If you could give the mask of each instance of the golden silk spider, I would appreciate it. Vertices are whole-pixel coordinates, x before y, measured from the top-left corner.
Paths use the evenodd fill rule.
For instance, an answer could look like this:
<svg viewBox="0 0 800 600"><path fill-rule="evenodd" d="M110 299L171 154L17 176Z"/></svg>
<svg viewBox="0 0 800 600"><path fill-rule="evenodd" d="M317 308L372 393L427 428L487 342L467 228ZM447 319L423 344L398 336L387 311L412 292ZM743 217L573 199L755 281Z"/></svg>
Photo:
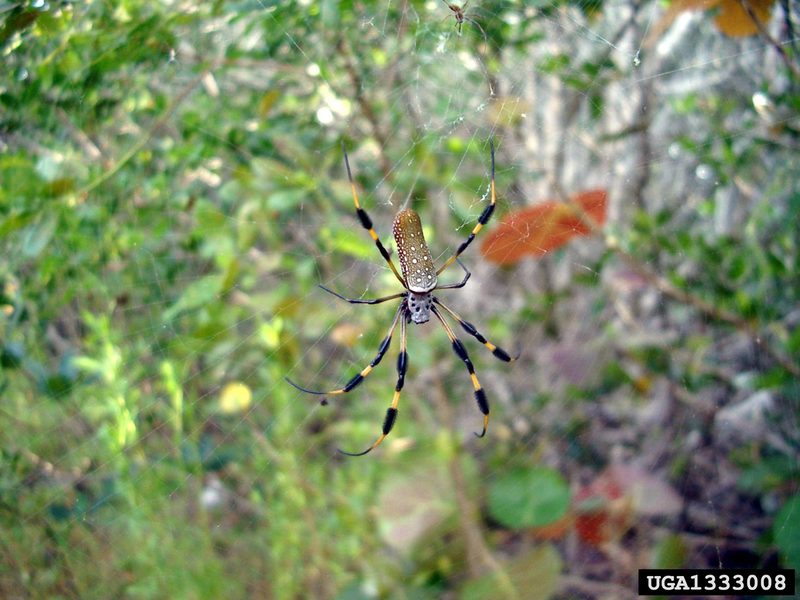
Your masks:
<svg viewBox="0 0 800 600"><path fill-rule="evenodd" d="M460 245L454 254L437 270L425 240L419 215L411 209L402 210L394 219L393 232L400 268L399 273L389 253L374 230L371 219L360 204L353 179L345 146L342 144L346 168L358 219L374 241L380 253L406 291L374 299L351 299L320 285L323 290L351 304L377 304L396 299L402 299L386 336L379 346L378 353L368 365L348 381L343 387L330 391L316 391L305 388L286 378L289 383L300 391L318 395L337 395L349 392L359 385L380 362L388 350L394 331L399 323L401 332L401 345L397 363L398 378L391 404L387 411L380 435L370 447L361 453L339 452L351 456L362 456L374 449L388 436L396 421L400 396L408 365L406 346L406 327L408 323L421 324L428 322L432 312L446 332L454 352L465 364L470 376L476 401L483 416L483 430L477 437L483 437L487 430L489 419L489 404L466 349L443 316L441 310L460 323L463 329L489 349L496 358L510 363L518 359L486 339L472 324L464 320L454 311L442 303L432 292L436 290L463 288L472 275L459 258L490 218L496 206L494 144L490 141L491 159L490 204L484 209L470 234ZM466 275L460 283L438 285L438 276L456 261Z"/></svg>
<svg viewBox="0 0 800 600"><path fill-rule="evenodd" d="M448 8L452 12L456 22L456 29L459 36L461 35L464 22L469 22L476 26L483 36L485 41L487 41L486 34L480 25L472 18L466 14L469 2L468 0L461 6L451 3L446 0L441 0Z"/></svg>

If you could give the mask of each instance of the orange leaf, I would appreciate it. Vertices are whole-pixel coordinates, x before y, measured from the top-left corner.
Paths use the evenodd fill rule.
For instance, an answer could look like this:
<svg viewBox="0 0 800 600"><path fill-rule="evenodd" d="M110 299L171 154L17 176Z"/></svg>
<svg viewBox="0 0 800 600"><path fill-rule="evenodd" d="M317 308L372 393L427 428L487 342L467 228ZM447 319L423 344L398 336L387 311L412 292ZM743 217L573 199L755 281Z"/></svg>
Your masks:
<svg viewBox="0 0 800 600"><path fill-rule="evenodd" d="M531 532L534 538L538 540L558 540L564 538L574 523L574 516L569 513L560 519L552 523L545 525L532 528Z"/></svg>
<svg viewBox="0 0 800 600"><path fill-rule="evenodd" d="M723 33L732 37L752 36L758 33L758 28L756 24L742 5L739 0L721 0L719 13L715 19L716 26ZM745 0L749 5L757 19L764 25L769 21L774 0Z"/></svg>
<svg viewBox="0 0 800 600"><path fill-rule="evenodd" d="M647 48L651 47L672 24L681 13L690 10L708 10L718 5L721 0L674 0L669 6L664 14L651 28L645 40L644 45Z"/></svg>
<svg viewBox="0 0 800 600"><path fill-rule="evenodd" d="M487 236L481 247L481 252L488 260L500 264L513 264L527 255L540 256L562 246L576 236L589 234L591 230L583 219L591 220L598 227L604 224L606 216L607 197L604 190L590 190L574 196L571 203L549 200L530 207L509 213L495 230Z"/></svg>
<svg viewBox="0 0 800 600"><path fill-rule="evenodd" d="M649 47L669 28L680 13L691 10L705 10L718 9L718 13L715 19L717 29L728 36L737 37L754 35L758 32L758 28L741 4L739 0L674 0L664 14L651 29L644 43L645 47ZM774 0L745 0L749 4L759 21L764 24L769 21L772 7Z"/></svg>

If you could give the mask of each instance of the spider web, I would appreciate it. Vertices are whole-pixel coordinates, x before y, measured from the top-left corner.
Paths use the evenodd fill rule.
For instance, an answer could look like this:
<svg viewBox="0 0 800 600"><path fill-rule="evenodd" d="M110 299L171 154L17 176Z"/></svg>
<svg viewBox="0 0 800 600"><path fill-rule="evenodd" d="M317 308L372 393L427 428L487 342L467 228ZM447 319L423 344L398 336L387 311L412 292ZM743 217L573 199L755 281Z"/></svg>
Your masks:
<svg viewBox="0 0 800 600"><path fill-rule="evenodd" d="M419 575L407 594L437 594L544 543L517 539L480 513L495 482L526 465L546 465L561 473L575 492L609 464L632 466L666 480L665 467L694 452L691 475L670 479L698 531L686 535L689 566L739 566L720 531L734 527L740 539L758 538L761 509L740 518L729 455L737 442L771 444L796 466L797 413L780 429L768 420L783 398L720 386L696 392L694 383L631 357L653 348L674 354L679 365L695 361L690 328L717 326L710 314L677 320L690 307L665 298L633 268L613 258L601 236L577 238L565 248L505 269L480 257L482 238L511 210L601 187L609 196L607 236L627 240L637 212L667 212L689 232L707 231L710 239L736 231L747 219L753 186L761 186L783 203L795 158L776 150L737 182L713 158L779 127L796 127L796 115L761 117L750 107L789 89L780 57L763 37L727 39L700 13L684 13L659 38L648 37L664 12L654 3L567 4L470 3L461 33L444 3L281 4L257 1L221 15L210 12L182 27L153 72L133 80L130 119L119 129L134 140L110 158L108 184L82 172L87 205L129 188L129 201L102 224L102 236L123 235L125 223L142 230L159 214L159 228L124 242L127 254L106 260L96 283L114 279L100 299L88 296L51 271L53 286L70 301L41 315L46 343L30 354L39 365L56 364L78 373L68 387L3 411L3 448L17 448L27 476L5 489L20 496L20 528L32 535L23 555L33 563L53 542L40 527L49 520L75 539L69 558L81 573L108 549L116 558L66 593L75 597L119 573L141 573L137 550L151 548L151 574L128 583L134 595L159 597L166 589L206 598L221 594L219 565L232 566L240 595L373 597L402 585L404 570ZM373 359L397 305L349 306L314 286L320 283L350 297L371 298L399 291L396 281L354 216L340 146L345 140L361 201L387 248L392 217L405 206L419 211L436 264L447 259L471 230L489 200L489 139L496 144L498 205L493 218L462 258L473 275L466 287L439 296L495 344L523 354L512 366L500 362L460 331L492 406L488 437L472 439L481 422L467 372L436 322L407 329L410 362L395 430L368 458L343 461L334 450L362 451L376 438L393 389L400 328L384 361L351 394L327 397L325 406L286 385L283 375L313 389L338 389ZM638 560L634 542L682 532L676 515L656 512L654 519L601 551L568 537L550 545L562 562L564 598L626 594ZM710 362L752 378L763 374L771 358L737 331L714 330ZM659 275L692 258L679 249L674 258L644 251L637 263ZM73 170L74 158L36 149L41 173ZM50 234L36 260L69 256L76 241ZM736 433L729 446L703 443L701 421L727 409L709 431ZM611 363L628 368L631 385L605 387ZM12 259L8 271L23 295L45 283L28 281ZM150 113L132 108L164 92L175 104ZM200 557L235 555L237 563L191 564L193 551ZM140 153L127 163L122 150L139 145L159 162L149 167ZM20 448L9 433L19 426L35 441ZM44 220L26 234L34 240L56 226ZM189 146L210 140L217 150L191 155ZM186 574L175 569L170 550L187 557ZM735 106L726 112L709 105L721 97ZM462 553L445 551L454 537L466 546ZM441 279L456 283L463 274L453 267ZM25 390L27 378L8 382L11 391ZM99 528L114 541L90 541ZM170 154L172 145L186 145L186 155ZM781 28L777 7L771 30ZM695 488L704 476L709 493Z"/></svg>

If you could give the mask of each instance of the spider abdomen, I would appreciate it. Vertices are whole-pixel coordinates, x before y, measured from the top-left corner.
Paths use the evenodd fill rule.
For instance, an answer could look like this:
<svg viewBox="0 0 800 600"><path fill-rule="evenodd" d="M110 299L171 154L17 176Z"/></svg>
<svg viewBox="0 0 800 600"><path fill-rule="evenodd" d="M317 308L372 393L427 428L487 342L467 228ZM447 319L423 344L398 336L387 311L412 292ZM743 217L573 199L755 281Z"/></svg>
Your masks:
<svg viewBox="0 0 800 600"><path fill-rule="evenodd" d="M408 290L417 293L425 293L435 289L437 282L436 271L430 251L425 241L419 215L411 209L406 209L397 214L393 224L393 233L397 248L401 271Z"/></svg>

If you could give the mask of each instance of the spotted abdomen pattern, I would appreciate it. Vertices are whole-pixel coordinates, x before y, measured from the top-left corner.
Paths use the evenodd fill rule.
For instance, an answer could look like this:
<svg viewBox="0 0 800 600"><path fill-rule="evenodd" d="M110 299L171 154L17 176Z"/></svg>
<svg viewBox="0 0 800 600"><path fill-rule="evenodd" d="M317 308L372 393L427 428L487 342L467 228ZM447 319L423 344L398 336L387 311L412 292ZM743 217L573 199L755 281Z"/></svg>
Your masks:
<svg viewBox="0 0 800 600"><path fill-rule="evenodd" d="M408 289L413 292L420 293L428 292L434 289L437 283L436 271L430 251L425 241L419 215L411 209L406 209L397 214L393 224L393 233L397 248L400 267Z"/></svg>

